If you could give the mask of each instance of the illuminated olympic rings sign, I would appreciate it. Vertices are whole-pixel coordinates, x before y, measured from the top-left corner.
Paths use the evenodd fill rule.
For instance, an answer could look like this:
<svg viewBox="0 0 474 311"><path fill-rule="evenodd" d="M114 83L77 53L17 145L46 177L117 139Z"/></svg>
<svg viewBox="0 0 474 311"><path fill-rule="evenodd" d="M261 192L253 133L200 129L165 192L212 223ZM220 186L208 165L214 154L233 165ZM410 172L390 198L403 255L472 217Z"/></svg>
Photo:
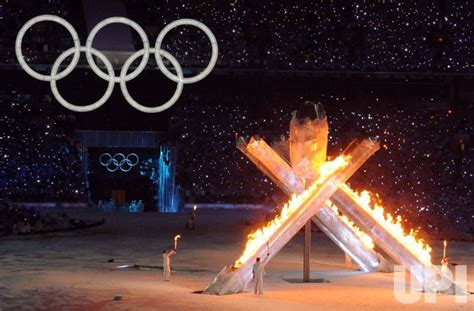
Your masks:
<svg viewBox="0 0 474 311"><path fill-rule="evenodd" d="M86 112L94 110L103 105L111 96L115 83L119 83L122 93L129 104L140 111L147 113L155 113L163 111L171 107L179 98L182 92L183 84L188 84L198 82L207 76L215 66L218 55L218 46L215 36L207 26L195 19L179 19L168 24L159 34L152 49L146 34L142 27L135 22L125 17L110 17L98 23L91 31L87 38L85 46L81 46L79 37L72 25L63 18L53 15L41 15L27 21L20 30L16 38L15 51L19 63L26 73L36 79L49 82L53 95L61 105L73 111L80 112ZM27 30L37 22L49 21L58 23L66 28L72 37L75 46L63 52L55 61L52 67L50 75L43 75L33 70L26 62L22 52L22 41ZM169 53L161 48L162 42L166 34L172 29L183 25L195 26L203 31L210 40L212 51L210 62L204 70L195 76L185 78L181 67L177 60ZM103 96L92 104L81 106L71 104L59 93L56 82L71 73L79 62L80 52L85 52L87 62L94 73L104 80L108 82L108 86ZM116 77L112 64L104 54L92 47L93 41L98 32L104 27L115 23L124 24L129 26L137 32L143 43L143 49L135 52L126 60L120 72L120 76ZM159 106L151 107L141 105L130 96L126 83L142 73L149 60L150 53L154 53L154 57L161 72L168 78L178 84L172 97L165 103ZM63 71L58 72L64 60L72 54L72 60ZM162 57L166 58L175 69L176 74L171 73L163 62ZM142 58L136 69L128 73L129 68L138 57ZM92 56L97 57L106 67L106 73L100 69Z"/></svg>
<svg viewBox="0 0 474 311"><path fill-rule="evenodd" d="M117 153L113 156L109 153L103 153L99 158L100 164L106 168L110 172L116 172L119 168L123 172L129 172L132 168L138 164L139 158L137 154L133 153L129 154L126 156L122 153Z"/></svg>

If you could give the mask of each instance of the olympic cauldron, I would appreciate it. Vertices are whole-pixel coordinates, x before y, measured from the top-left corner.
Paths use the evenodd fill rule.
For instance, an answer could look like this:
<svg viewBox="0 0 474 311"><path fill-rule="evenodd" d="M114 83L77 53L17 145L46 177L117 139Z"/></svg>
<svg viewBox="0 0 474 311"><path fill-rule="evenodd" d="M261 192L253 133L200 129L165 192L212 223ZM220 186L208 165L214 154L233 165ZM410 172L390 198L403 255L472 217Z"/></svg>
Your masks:
<svg viewBox="0 0 474 311"><path fill-rule="evenodd" d="M353 141L340 156L331 161L326 161L328 131L327 118L318 105L314 105L317 117L299 119L295 112L290 124L290 137L275 144L273 149L260 138L253 138L248 141L242 138L237 138L237 147L285 192L292 195L292 199L283 207L278 215L264 227L250 233L243 254L232 264L224 267L204 291L205 294L225 295L245 291L251 280L251 270L256 258L260 257L265 264L311 219L347 254L366 272L375 271L389 272L393 269L384 258L373 250L374 242L397 264L404 265L422 290L429 292L437 292L451 294L466 294L465 290L459 287L436 267L431 262L431 248L411 230L407 233L402 226L401 217L394 218L384 211L382 207L367 199L367 191L359 194L344 183L380 146L376 139L367 139L360 141ZM341 157L344 161L344 165L334 165Z"/></svg>

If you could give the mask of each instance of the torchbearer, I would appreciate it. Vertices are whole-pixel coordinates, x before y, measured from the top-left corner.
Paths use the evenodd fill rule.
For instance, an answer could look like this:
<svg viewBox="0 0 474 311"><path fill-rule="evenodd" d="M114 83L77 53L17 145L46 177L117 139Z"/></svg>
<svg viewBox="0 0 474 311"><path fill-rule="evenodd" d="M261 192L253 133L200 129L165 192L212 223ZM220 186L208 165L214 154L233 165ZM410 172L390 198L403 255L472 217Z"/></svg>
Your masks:
<svg viewBox="0 0 474 311"><path fill-rule="evenodd" d="M265 264L261 261L260 257L257 257L256 260L255 264L253 266L253 278L255 282L254 293L255 294L262 295L263 293L263 278L265 274ZM267 256L267 258L270 254L268 251ZM267 245L268 247L268 242Z"/></svg>
<svg viewBox="0 0 474 311"><path fill-rule="evenodd" d="M447 242L445 239L444 244L443 257L441 261L441 272L445 275L447 275L449 270L449 258L446 253L447 246Z"/></svg>
<svg viewBox="0 0 474 311"><path fill-rule="evenodd" d="M186 230L195 230L195 218L197 206L195 204L192 211L189 215L186 224Z"/></svg>
<svg viewBox="0 0 474 311"><path fill-rule="evenodd" d="M180 235L176 235L174 238L174 247L173 249L163 250L163 280L165 281L169 281L171 273L170 262L170 257L175 254L177 253L178 239L182 238L181 237Z"/></svg>
<svg viewBox="0 0 474 311"><path fill-rule="evenodd" d="M175 254L176 254L176 249L170 249L168 250L163 250L163 280L165 281L169 281L171 273L170 262L170 257Z"/></svg>

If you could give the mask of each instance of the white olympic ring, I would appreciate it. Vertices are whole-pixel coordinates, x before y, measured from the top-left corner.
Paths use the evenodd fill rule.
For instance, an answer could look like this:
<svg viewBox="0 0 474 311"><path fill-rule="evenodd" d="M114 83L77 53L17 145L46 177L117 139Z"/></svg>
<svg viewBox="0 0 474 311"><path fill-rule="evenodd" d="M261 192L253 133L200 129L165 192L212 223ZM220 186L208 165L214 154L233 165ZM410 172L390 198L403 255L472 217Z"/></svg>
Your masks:
<svg viewBox="0 0 474 311"><path fill-rule="evenodd" d="M133 153L129 154L126 156L122 153L117 153L113 156L109 153L104 153L100 155L99 160L100 164L105 167L108 171L113 173L119 169L123 172L128 172L135 166L139 163L139 158L137 154ZM130 159L131 156L136 159L133 163ZM104 157L109 157L105 162ZM116 158L121 157L120 161ZM112 169L111 167L112 163L113 165ZM124 168L124 164L127 166Z"/></svg>
<svg viewBox="0 0 474 311"><path fill-rule="evenodd" d="M162 60L159 53L155 53L155 58L158 65L161 71L170 79L175 82L183 81L183 83L188 84L197 82L201 80L207 76L211 72L217 61L218 53L218 49L217 42L215 37L209 28L204 24L198 21L191 19L179 19L167 25L159 34L156 41L155 46L155 50L161 50L161 45L164 38L167 33L171 30L179 26L184 25L191 25L196 27L202 30L207 36L211 43L212 52L211 59L207 67L199 74L193 77L189 77L183 79L178 76L174 75L167 69Z"/></svg>
<svg viewBox="0 0 474 311"><path fill-rule="evenodd" d="M127 88L126 83L125 77L128 70L130 66L136 58L146 53L144 49L136 52L130 56L124 64L120 76L120 85L122 93L127 98L130 105L139 110L143 112L150 113L154 113L163 111L167 109L173 105L177 101L180 96L182 92L184 80L183 76L183 72L181 67L179 63L172 55L167 52L163 50L158 50L157 54L161 54L168 59L175 69L178 75L177 86L172 98L165 103L159 106L155 107L151 107L143 106L136 102L130 95ZM157 53L153 47L148 51Z"/></svg>
<svg viewBox="0 0 474 311"><path fill-rule="evenodd" d="M146 34L144 30L135 22L127 18L121 17L110 17L98 23L91 31L86 41L86 53L87 61L93 71L100 77L105 80L109 80L109 76L102 71L96 64L92 56L91 50L93 41L97 33L104 27L110 24L119 23L127 25L131 27L137 31L140 37L143 42L143 48L146 52L139 65L130 75L131 77L127 76L126 81L133 79L139 75L143 71L145 67L148 62L149 56L149 42ZM117 77L113 82L119 83L122 77Z"/></svg>
<svg viewBox="0 0 474 311"><path fill-rule="evenodd" d="M108 86L104 95L98 100L94 103L86 106L78 106L71 104L62 97L58 90L56 83L56 79L50 79L50 86L53 94L60 104L69 109L74 111L81 112L86 112L94 110L98 108L104 104L108 99L111 95L115 86L113 78L115 77L115 73L112 65L104 54L92 48L91 49L91 53L99 57L99 58L106 66L108 73L111 78L109 81ZM75 53L75 49L71 48L62 53L56 60L53 65L51 71L51 76L55 76L60 65L70 54ZM86 51L84 47L79 47L80 52L84 52Z"/></svg>
<svg viewBox="0 0 474 311"><path fill-rule="evenodd" d="M80 40L78 34L74 28L70 23L63 19L57 16L53 15L41 15L29 20L20 30L16 38L15 46L15 50L18 61L21 67L31 76L39 80L47 81L51 81L54 77L51 75L43 75L38 73L32 69L26 62L22 53L22 41L25 34L27 30L37 23L44 21L52 21L60 24L66 28L71 35L74 42L75 53L72 61L63 72L54 78L59 79L63 78L73 71L79 60L80 54Z"/></svg>
<svg viewBox="0 0 474 311"><path fill-rule="evenodd" d="M120 88L127 102L136 109L146 113L156 113L166 110L176 103L182 93L183 85L197 82L206 77L212 70L217 62L218 52L217 40L211 30L205 24L193 19L179 19L168 24L158 35L154 48L150 48L150 44L143 28L133 21L124 17L110 17L98 23L91 31L86 40L86 45L81 47L79 37L72 25L62 18L54 15L41 15L28 20L20 30L16 38L15 51L19 64L26 73L36 79L50 82L52 92L57 101L66 108L78 112L86 112L94 110L103 105L111 96L116 82L120 84ZM22 41L27 30L37 22L50 21L58 23L65 27L71 35L75 46L65 51L57 58L52 67L50 75L43 75L33 70L26 62L22 52ZM212 52L210 62L203 71L192 77L184 77L181 65L170 53L161 49L163 39L170 30L183 25L195 26L204 32L210 41ZM94 103L84 106L73 105L63 98L58 91L56 81L62 79L72 72L78 63L81 52L85 52L87 62L94 73L104 80L108 81L108 88L102 97ZM111 63L104 54L92 47L93 41L98 32L104 27L115 22L127 25L135 29L143 42L143 49L135 52L126 60L120 73L117 78ZM156 62L161 72L172 81L177 82L177 86L174 94L167 102L159 106L153 107L144 106L135 101L129 94L126 83L135 78L144 70L148 62L150 53L154 53ZM72 62L62 71L58 73L61 63L73 53ZM128 69L136 59L142 56L140 63L131 73L127 74ZM163 63L162 57L166 58L175 69L176 74L172 73ZM99 58L106 68L108 73L103 72L96 63L93 56Z"/></svg>

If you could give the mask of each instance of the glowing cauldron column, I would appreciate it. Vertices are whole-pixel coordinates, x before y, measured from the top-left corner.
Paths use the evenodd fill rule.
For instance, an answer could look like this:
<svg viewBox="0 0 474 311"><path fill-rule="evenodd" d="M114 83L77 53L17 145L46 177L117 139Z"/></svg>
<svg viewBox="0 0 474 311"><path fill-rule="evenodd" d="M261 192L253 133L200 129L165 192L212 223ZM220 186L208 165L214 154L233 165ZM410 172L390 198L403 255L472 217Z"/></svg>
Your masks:
<svg viewBox="0 0 474 311"><path fill-rule="evenodd" d="M356 194L347 185L342 185L338 191L332 196L331 200L337 204L338 208L361 228L369 234L374 240L377 245L393 259L396 263L404 265L409 271L411 275L415 278L424 291L438 291L431 287L434 283L430 281L439 278L451 286L447 289L440 290L440 292L450 294L461 293L465 293L465 290L456 286L452 281L443 276L437 268L432 265L430 256L423 253L415 249L411 250L411 243L404 240L393 231L397 229L392 229L388 226L380 221L371 210L372 208L367 204L361 203Z"/></svg>
<svg viewBox="0 0 474 311"><path fill-rule="evenodd" d="M379 149L379 142L367 139L358 143L354 143L349 146L344 153L348 162L346 166L342 169L337 170L319 183L314 183L306 190L296 198L298 204L294 212L281 222L275 231L264 241L259 241L259 244L239 263L239 267L232 265L223 268L221 271L204 291L203 293L221 295L242 292L245 290L252 277L252 268L256 257L262 258L264 265L284 247L291 239L294 235L298 233L308 220L310 220L334 193L373 153ZM246 248L244 254L248 253ZM270 255L266 256L268 250Z"/></svg>
<svg viewBox="0 0 474 311"><path fill-rule="evenodd" d="M366 246L362 240L345 224L333 210L325 204L321 207L312 220L325 234L357 263L363 271L384 271L391 270L383 257L370 248ZM297 178L288 163L281 158L264 140L252 138L248 144L241 137L237 142L237 148L243 152L258 168L268 176L288 195L301 193L303 189L302 179Z"/></svg>

